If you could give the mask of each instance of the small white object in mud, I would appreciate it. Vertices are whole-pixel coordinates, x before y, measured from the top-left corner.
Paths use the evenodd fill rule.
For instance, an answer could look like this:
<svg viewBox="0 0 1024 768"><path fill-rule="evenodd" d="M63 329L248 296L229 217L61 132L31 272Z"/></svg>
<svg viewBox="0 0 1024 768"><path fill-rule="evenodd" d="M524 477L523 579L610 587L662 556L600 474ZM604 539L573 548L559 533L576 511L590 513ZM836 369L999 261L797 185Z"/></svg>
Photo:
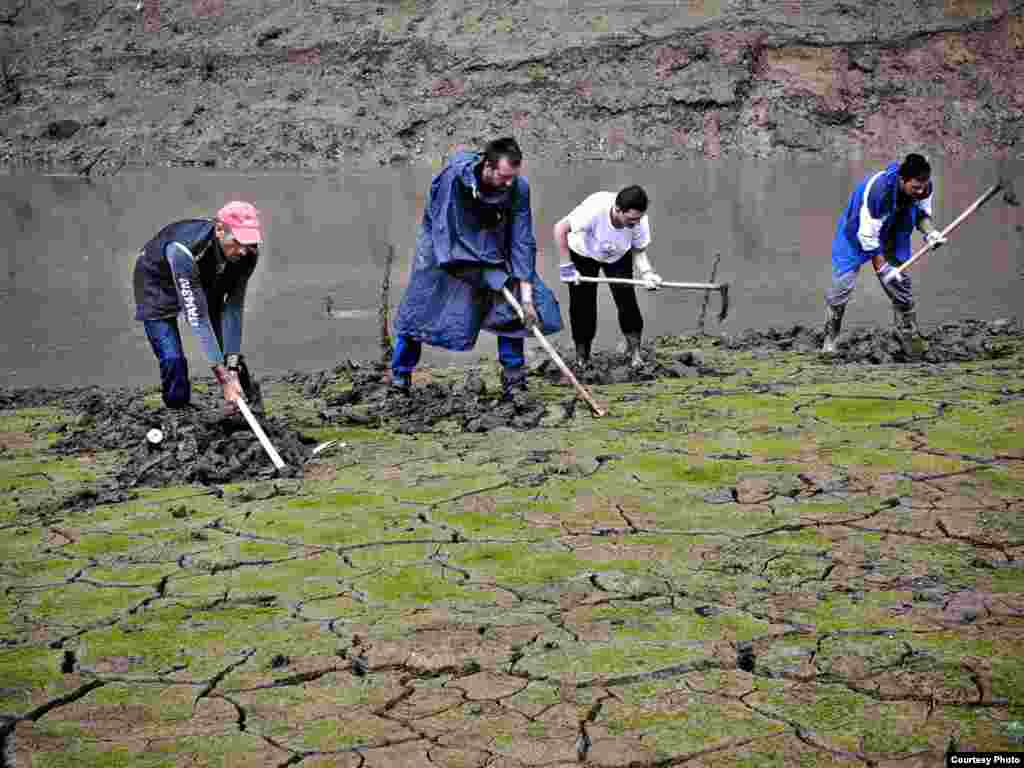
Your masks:
<svg viewBox="0 0 1024 768"><path fill-rule="evenodd" d="M146 437L150 444L156 445L162 442L164 436L162 431L157 428L153 428L147 432Z"/></svg>
<svg viewBox="0 0 1024 768"><path fill-rule="evenodd" d="M347 447L346 443L335 440L331 440L320 444L315 447L312 452L312 456L316 456L331 448L336 446L340 448Z"/></svg>

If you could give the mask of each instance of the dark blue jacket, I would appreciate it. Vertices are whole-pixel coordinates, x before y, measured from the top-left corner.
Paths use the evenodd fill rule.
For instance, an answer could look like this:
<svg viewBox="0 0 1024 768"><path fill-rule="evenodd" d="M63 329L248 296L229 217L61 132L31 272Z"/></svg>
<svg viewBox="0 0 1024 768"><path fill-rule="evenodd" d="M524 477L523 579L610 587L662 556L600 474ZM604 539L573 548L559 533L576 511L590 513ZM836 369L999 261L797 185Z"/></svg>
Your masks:
<svg viewBox="0 0 1024 768"><path fill-rule="evenodd" d="M240 353L242 308L246 285L256 266L258 256L249 257L233 263L227 260L215 235L214 221L209 219L191 219L173 223L165 227L144 246L135 263L134 273L135 319L141 321L174 318L183 310L212 364L223 362L223 354ZM171 246L177 242L191 253L191 258L179 249Z"/></svg>

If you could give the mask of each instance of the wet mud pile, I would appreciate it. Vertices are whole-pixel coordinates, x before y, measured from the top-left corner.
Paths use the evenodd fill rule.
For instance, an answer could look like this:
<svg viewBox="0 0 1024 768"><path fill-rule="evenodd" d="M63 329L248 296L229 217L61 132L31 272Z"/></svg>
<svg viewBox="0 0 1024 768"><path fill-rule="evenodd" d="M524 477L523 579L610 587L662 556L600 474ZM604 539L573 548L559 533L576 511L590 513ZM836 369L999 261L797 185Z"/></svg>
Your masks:
<svg viewBox="0 0 1024 768"><path fill-rule="evenodd" d="M83 391L69 388L30 387L32 388L0 389L0 410L43 407L56 404L61 404L67 401L72 401L83 396ZM91 389L87 392L99 392L99 389Z"/></svg>
<svg viewBox="0 0 1024 768"><path fill-rule="evenodd" d="M572 389L567 390L566 399L556 404L539 400L530 388L531 382L541 379L551 384L572 387L557 366L549 358L541 361L530 371L525 388L505 393L499 387L489 386L476 371L469 371L462 382L431 381L424 385L415 385L407 395L393 390L385 367L376 365L371 371L352 367L353 388L327 399L321 418L326 422L374 427L391 426L396 432L409 434L431 431L444 422L456 423L462 432L481 433L500 428L523 430L558 424L571 419L580 403ZM658 379L694 377L712 370L703 366L703 358L699 350L670 353L664 360L656 359L652 351L646 352L643 366L632 368L626 355L612 352L595 352L587 366L574 365L567 356L578 380L585 385L621 384L633 381L653 381ZM311 378L304 387L308 396L315 394L323 383Z"/></svg>
<svg viewBox="0 0 1024 768"><path fill-rule="evenodd" d="M234 482L249 479L273 477L293 477L301 474L301 467L311 454L313 441L305 438L271 419L261 417L260 422L269 439L287 465L279 471L275 468L256 436L240 416L217 420L194 415L175 416L161 418L163 440L155 446L144 439L134 450L117 476L120 485L131 487L137 485L161 486L192 482L205 484Z"/></svg>
<svg viewBox="0 0 1024 768"><path fill-rule="evenodd" d="M1007 341L1024 337L1024 329L1017 319L1000 319L989 322L974 320L943 324L930 331L922 329L921 343L916 349L905 347L895 328L865 328L844 332L838 340L836 352L828 357L839 362L877 364L916 362L941 363L963 362L1001 358L1012 352ZM752 351L756 354L778 351L819 352L823 341L823 330L795 324L789 329L747 330L735 336L724 335L717 340L721 347L734 351Z"/></svg>
<svg viewBox="0 0 1024 768"><path fill-rule="evenodd" d="M703 355L700 350L693 349L666 353L662 358L656 358L653 350L645 348L642 352L643 364L637 368L632 367L628 356L618 352L593 352L588 365L571 364L578 381L588 385L610 385L670 378L688 378L715 373L714 369L705 367ZM537 372L553 383L563 382L563 376L555 364L549 359L537 366Z"/></svg>
<svg viewBox="0 0 1024 768"><path fill-rule="evenodd" d="M500 388L490 388L476 371L469 371L462 382L452 383L437 381L414 385L409 393L404 394L392 388L385 368L379 367L371 371L357 371L352 373L353 385L351 389L327 399L320 416L325 422L378 428L387 425L399 433L412 434L431 431L444 422L456 423L462 432L481 433L503 427L520 430L538 427L546 417L556 420L571 418L575 407L573 398L561 406L552 406L539 400L527 390L518 390L505 397Z"/></svg>
<svg viewBox="0 0 1024 768"><path fill-rule="evenodd" d="M240 413L225 419L218 395L201 398L201 404L178 410L147 408L140 395L90 390L67 398L61 404L63 408L77 414L73 422L59 428L65 433L51 449L59 454L95 453L108 450L127 450L129 455L117 475L117 487L156 486L193 482L223 483L269 476L295 476L311 453L313 442L265 415L256 415L261 425L287 466L278 472ZM146 435L155 428L162 433L158 442L151 442Z"/></svg>

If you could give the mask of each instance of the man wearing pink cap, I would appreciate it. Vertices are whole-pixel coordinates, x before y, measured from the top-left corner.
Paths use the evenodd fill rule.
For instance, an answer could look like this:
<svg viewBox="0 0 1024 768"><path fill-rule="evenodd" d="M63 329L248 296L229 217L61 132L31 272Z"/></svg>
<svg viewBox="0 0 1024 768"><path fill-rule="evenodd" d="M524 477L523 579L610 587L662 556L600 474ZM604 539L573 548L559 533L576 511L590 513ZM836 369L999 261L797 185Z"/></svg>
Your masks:
<svg viewBox="0 0 1024 768"><path fill-rule="evenodd" d="M183 408L189 405L191 392L188 369L177 321L178 314L182 312L201 346L223 391L228 413L236 411L235 401L241 394L258 410L259 390L252 380L241 354L242 320L246 286L256 266L262 235L258 212L250 203L234 201L221 208L215 219L190 219L168 224L148 242L138 256L134 269L135 319L143 322L146 334L159 363L163 399L167 408Z"/></svg>

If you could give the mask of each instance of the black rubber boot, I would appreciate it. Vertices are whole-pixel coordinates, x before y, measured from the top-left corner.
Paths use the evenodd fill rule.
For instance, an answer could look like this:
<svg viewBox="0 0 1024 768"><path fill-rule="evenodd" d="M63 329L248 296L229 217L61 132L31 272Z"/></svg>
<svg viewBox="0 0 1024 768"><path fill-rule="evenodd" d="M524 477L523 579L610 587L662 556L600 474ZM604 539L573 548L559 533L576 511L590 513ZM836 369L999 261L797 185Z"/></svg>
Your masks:
<svg viewBox="0 0 1024 768"><path fill-rule="evenodd" d="M575 360L576 366L580 371L587 369L591 363L591 343L577 343L575 346Z"/></svg>
<svg viewBox="0 0 1024 768"><path fill-rule="evenodd" d="M502 401L512 400L517 393L524 393L528 390L527 379L528 372L526 366L516 368L503 368L501 379L502 391Z"/></svg>
<svg viewBox="0 0 1024 768"><path fill-rule="evenodd" d="M643 367L644 362L641 354L642 334L625 334L627 347L626 352L630 367L635 368Z"/></svg>
<svg viewBox="0 0 1024 768"><path fill-rule="evenodd" d="M905 356L910 360L919 360L927 350L927 344L921 334L917 321L916 310L905 311L896 310L896 325L898 337Z"/></svg>
<svg viewBox="0 0 1024 768"><path fill-rule="evenodd" d="M253 378L242 355L228 355L228 368L237 372L246 402L253 414L263 414L265 409L263 401L261 388L259 382Z"/></svg>

